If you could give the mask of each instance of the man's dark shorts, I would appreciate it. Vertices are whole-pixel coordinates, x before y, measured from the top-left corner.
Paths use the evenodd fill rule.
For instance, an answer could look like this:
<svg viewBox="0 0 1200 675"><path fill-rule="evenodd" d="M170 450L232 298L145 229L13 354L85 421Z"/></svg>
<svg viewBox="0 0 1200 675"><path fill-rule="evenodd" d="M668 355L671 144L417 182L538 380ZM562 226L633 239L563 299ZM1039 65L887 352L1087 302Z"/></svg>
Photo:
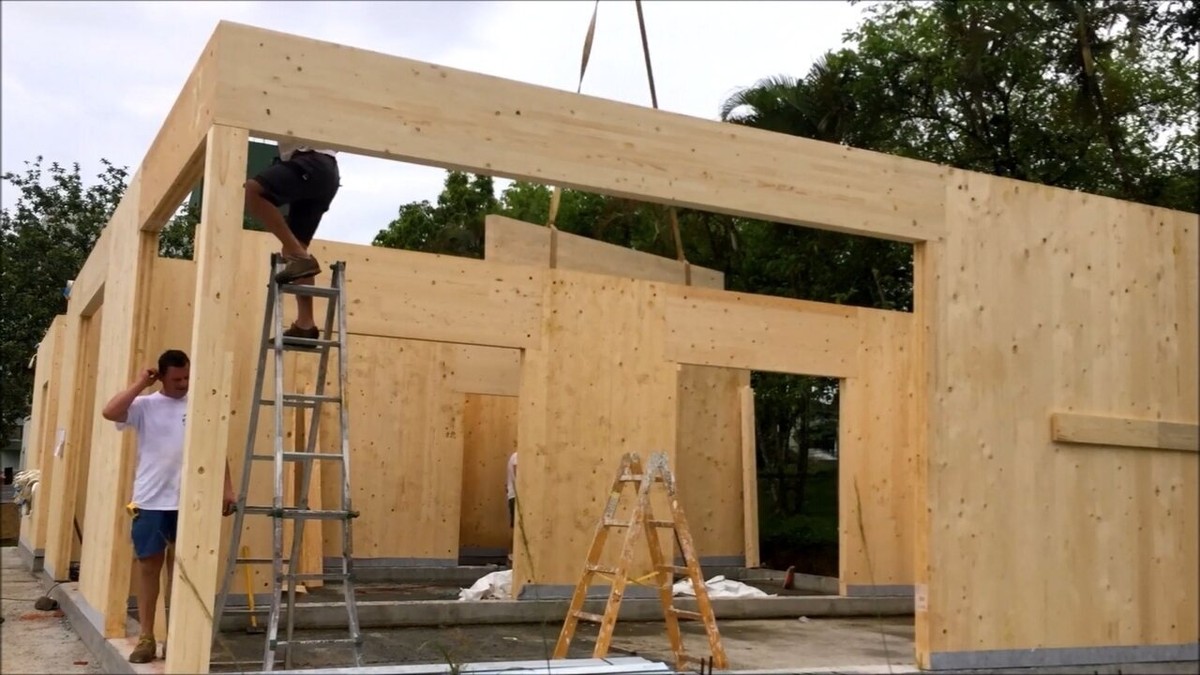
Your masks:
<svg viewBox="0 0 1200 675"><path fill-rule="evenodd" d="M264 188L263 196L277 207L288 205L287 222L289 228L299 241L306 246L310 243L324 214L328 209L340 186L340 176L336 158L323 153L312 151L297 151L288 161L278 161L253 178Z"/></svg>
<svg viewBox="0 0 1200 675"><path fill-rule="evenodd" d="M508 498L508 512L509 516L510 528L513 528L515 525L515 498Z"/></svg>
<svg viewBox="0 0 1200 675"><path fill-rule="evenodd" d="M168 543L172 544L176 541L178 518L178 510L165 511L147 510L137 509L134 514L131 528L133 545L136 559L144 559L163 553L166 549Z"/></svg>

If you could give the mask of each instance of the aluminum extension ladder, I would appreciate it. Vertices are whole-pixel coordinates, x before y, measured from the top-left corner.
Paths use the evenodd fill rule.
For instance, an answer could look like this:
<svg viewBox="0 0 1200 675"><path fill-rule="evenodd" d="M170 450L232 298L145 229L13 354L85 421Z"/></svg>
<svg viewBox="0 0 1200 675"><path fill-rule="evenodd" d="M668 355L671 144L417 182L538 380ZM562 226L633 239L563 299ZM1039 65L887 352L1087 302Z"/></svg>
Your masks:
<svg viewBox="0 0 1200 675"><path fill-rule="evenodd" d="M222 586L216 603L213 624L213 639L217 638L237 565L272 565L272 594L263 655L263 671L272 671L278 650L283 650L285 667L291 669L294 645L352 645L355 666L362 666L362 638L356 606L352 559L352 520L358 515L351 506L348 428L348 412L343 399L347 375L345 262L333 262L331 287L276 283L275 274L282 266L282 257L277 253L272 255L257 371L238 501ZM344 591L350 637L346 638L297 640L294 636L296 610L305 606L296 604L296 584L308 580L340 581ZM304 522L311 519L334 521L342 525L342 556L340 573L298 573ZM323 329L317 339L289 339L289 344L283 344L283 300L285 294L328 299ZM341 464L340 506L333 510L310 510L308 500L313 461L330 461ZM309 352L320 355L313 395L284 392L284 351ZM273 520L272 558L239 558L244 521L246 515L266 515ZM273 504L260 506L246 504L252 467L257 460L274 462ZM291 452L284 450L284 407L312 409L304 451ZM318 425L322 403L339 407L340 452L318 452ZM254 453L260 406L274 406L273 454ZM284 504L284 462L294 462L300 477L295 506ZM325 394L326 373L332 347L337 349L338 389L336 394ZM267 352L274 352L274 397L263 397ZM293 523L290 557L283 558L285 519ZM286 583L286 637L280 641L279 632Z"/></svg>

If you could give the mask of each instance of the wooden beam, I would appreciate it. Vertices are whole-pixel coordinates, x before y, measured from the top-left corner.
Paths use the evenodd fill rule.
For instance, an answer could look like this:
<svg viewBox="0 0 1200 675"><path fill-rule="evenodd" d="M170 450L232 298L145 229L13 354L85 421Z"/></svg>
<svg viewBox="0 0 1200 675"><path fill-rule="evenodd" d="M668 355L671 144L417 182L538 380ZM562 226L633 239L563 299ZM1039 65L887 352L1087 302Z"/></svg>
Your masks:
<svg viewBox="0 0 1200 675"><path fill-rule="evenodd" d="M1050 414L1051 439L1056 442L1065 443L1181 451L1200 452L1200 424L1169 422L1158 420L1144 420L1058 412Z"/></svg>
<svg viewBox="0 0 1200 675"><path fill-rule="evenodd" d="M943 229L944 169L938 165L571 93L223 21L215 29L219 74L213 122L247 128L258 137L289 139L371 156L526 180L628 198L799 225L908 241L930 239Z"/></svg>
<svg viewBox="0 0 1200 675"><path fill-rule="evenodd" d="M83 266L72 283L68 301L68 311L87 316L93 313L101 300L108 271L108 257L112 236L110 232L111 228L106 224ZM130 182L130 186L138 184L136 179ZM114 217L118 214L114 211Z"/></svg>
<svg viewBox="0 0 1200 675"><path fill-rule="evenodd" d="M557 235L556 267L613 276L625 276L651 281L681 284L686 282L684 265L681 261L608 243L582 236L560 231ZM521 264L549 267L552 230L547 227L497 215L488 215L485 219L485 259L494 262ZM693 265L690 271L692 285L723 289L725 276L720 271Z"/></svg>
<svg viewBox="0 0 1200 675"><path fill-rule="evenodd" d="M240 283L257 283L259 279L241 279L237 273L244 207L243 185L248 149L247 131L216 125L208 133L201 223L197 230L195 259L197 266L191 360L196 364L190 384L179 516L179 532L172 590L166 672L207 673L209 668L213 605L216 593L222 523L221 504L231 417L247 413L233 408L233 400L246 400L232 392L235 355L246 353L245 344L236 344L231 329L236 314L235 291Z"/></svg>
<svg viewBox="0 0 1200 675"><path fill-rule="evenodd" d="M692 287L664 286L667 327L666 357L675 362L831 377L850 377L857 374L857 335L856 308L851 307Z"/></svg>
<svg viewBox="0 0 1200 675"><path fill-rule="evenodd" d="M204 166L204 151L206 135L213 121L213 108L218 76L215 59L218 36L214 35L208 42L138 169L143 183L137 204L137 216L140 228L149 232L159 232L170 219L199 180Z"/></svg>

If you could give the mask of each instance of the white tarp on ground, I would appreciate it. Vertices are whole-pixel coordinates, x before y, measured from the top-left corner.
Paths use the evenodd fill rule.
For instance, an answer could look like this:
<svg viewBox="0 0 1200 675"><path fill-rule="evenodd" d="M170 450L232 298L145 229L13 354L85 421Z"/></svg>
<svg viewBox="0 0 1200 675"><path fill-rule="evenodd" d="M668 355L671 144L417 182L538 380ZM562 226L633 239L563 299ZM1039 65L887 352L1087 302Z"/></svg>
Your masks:
<svg viewBox="0 0 1200 675"><path fill-rule="evenodd" d="M502 600L511 599L512 570L502 570L487 574L479 579L469 588L460 590L459 601ZM705 585L709 598L738 598L773 597L773 595L739 581L730 580L721 574L706 581ZM682 579L673 585L673 596L695 596L690 580Z"/></svg>
<svg viewBox="0 0 1200 675"><path fill-rule="evenodd" d="M474 601L491 599L502 600L511 599L512 570L500 570L483 576L467 589L460 589L459 601Z"/></svg>
<svg viewBox="0 0 1200 675"><path fill-rule="evenodd" d="M739 581L730 580L721 574L706 581L705 588L710 598L736 598L773 597L773 595ZM690 579L683 579L673 585L673 596L695 596Z"/></svg>

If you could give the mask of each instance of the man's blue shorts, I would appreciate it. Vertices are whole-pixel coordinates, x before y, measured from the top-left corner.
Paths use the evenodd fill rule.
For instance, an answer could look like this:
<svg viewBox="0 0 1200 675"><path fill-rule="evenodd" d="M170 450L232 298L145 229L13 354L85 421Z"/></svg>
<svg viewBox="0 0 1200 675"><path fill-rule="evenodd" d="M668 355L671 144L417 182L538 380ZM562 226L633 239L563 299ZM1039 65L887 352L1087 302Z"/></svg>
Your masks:
<svg viewBox="0 0 1200 675"><path fill-rule="evenodd" d="M155 556L164 552L168 543L173 544L176 540L178 517L178 510L147 510L137 509L134 515L131 528L135 556L138 560Z"/></svg>

